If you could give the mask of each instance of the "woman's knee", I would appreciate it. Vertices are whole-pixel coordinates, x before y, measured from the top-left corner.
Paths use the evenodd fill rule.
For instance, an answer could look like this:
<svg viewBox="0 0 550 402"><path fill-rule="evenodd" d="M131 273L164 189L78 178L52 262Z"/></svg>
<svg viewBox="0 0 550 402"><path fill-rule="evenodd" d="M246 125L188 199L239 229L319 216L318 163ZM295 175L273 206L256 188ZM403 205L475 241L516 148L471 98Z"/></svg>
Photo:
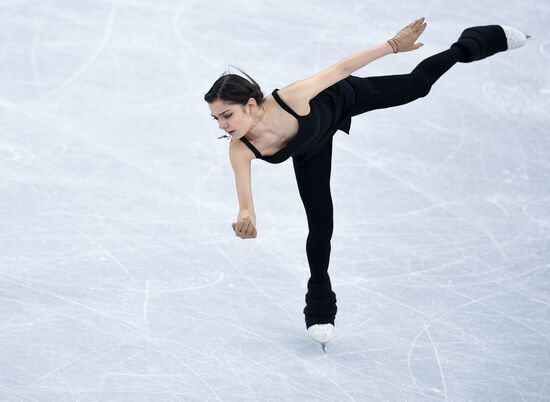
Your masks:
<svg viewBox="0 0 550 402"><path fill-rule="evenodd" d="M309 233L308 237L310 241L318 243L325 243L330 242L333 234L333 222L331 221L329 222L315 222L309 224Z"/></svg>
<svg viewBox="0 0 550 402"><path fill-rule="evenodd" d="M418 97L423 97L427 96L431 89L432 85L431 81L429 79L426 75L419 72L414 72L416 73L411 73L411 77L414 83L415 91Z"/></svg>

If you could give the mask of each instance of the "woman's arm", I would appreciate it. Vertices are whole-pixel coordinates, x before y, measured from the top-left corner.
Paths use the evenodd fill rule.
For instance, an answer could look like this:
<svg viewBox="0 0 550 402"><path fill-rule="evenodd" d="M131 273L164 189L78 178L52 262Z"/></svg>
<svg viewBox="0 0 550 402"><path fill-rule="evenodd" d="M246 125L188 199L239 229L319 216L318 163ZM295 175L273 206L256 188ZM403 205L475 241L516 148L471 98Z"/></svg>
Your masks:
<svg viewBox="0 0 550 402"><path fill-rule="evenodd" d="M422 43L415 44L416 40L424 30L426 26L423 18L414 21L402 29L391 39L370 49L358 52L346 57L328 68L308 78L293 83L281 89L284 95L285 100L292 105L302 110L304 105L308 105L309 101L322 91L327 88L350 75L350 74L377 59L392 53L408 51L417 49L423 45Z"/></svg>
<svg viewBox="0 0 550 402"><path fill-rule="evenodd" d="M233 168L237 193L239 204L239 209L248 211L252 214L254 214L254 208L251 184L251 159L248 155L248 153L244 153L240 141L232 141L229 147L229 155L232 168Z"/></svg>
<svg viewBox="0 0 550 402"><path fill-rule="evenodd" d="M232 224L235 234L243 239L256 237L256 219L252 194L251 181L251 161L253 157L243 149L244 145L241 141L232 141L229 147L230 162L234 171L237 193L239 204L239 211L236 222Z"/></svg>

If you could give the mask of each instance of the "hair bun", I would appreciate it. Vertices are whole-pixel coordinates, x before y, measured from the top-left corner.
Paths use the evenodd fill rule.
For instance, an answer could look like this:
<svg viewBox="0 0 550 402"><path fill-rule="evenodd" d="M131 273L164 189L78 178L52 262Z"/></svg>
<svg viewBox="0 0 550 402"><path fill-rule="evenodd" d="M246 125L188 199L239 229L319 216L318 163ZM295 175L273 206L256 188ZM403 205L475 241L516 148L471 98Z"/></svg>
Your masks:
<svg viewBox="0 0 550 402"><path fill-rule="evenodd" d="M233 66L249 79L246 79L239 75L231 73L228 69L222 74L205 95L204 98L206 102L211 103L217 100L221 100L242 105L246 105L249 99L251 98L255 99L258 105L262 103L264 98L263 92L257 82L246 73L236 66Z"/></svg>

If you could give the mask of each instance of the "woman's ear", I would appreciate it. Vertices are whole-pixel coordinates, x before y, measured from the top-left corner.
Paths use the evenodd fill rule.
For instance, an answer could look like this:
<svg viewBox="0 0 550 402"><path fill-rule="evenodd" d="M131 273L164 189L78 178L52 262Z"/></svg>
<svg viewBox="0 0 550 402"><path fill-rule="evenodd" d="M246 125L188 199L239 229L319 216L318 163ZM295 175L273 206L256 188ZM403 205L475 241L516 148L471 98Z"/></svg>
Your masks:
<svg viewBox="0 0 550 402"><path fill-rule="evenodd" d="M249 113L252 114L252 113L258 106L256 101L254 98L250 98L247 103L246 107Z"/></svg>

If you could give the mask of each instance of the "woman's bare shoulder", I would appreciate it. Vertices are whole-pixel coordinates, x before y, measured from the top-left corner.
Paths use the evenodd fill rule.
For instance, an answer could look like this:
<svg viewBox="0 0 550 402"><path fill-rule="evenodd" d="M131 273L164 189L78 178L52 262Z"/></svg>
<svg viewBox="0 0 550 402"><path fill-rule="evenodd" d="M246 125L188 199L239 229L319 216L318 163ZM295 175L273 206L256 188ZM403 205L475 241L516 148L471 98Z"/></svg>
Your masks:
<svg viewBox="0 0 550 402"><path fill-rule="evenodd" d="M289 97L289 101L299 102L301 104L309 104L309 101L312 99L325 89L346 78L349 74L347 70L343 67L341 63L336 63L328 68L305 79L296 81L281 89L281 91Z"/></svg>
<svg viewBox="0 0 550 402"><path fill-rule="evenodd" d="M254 154L244 143L244 142L239 139L234 139L230 141L229 150L230 158L234 158L242 160L251 160L257 158Z"/></svg>

